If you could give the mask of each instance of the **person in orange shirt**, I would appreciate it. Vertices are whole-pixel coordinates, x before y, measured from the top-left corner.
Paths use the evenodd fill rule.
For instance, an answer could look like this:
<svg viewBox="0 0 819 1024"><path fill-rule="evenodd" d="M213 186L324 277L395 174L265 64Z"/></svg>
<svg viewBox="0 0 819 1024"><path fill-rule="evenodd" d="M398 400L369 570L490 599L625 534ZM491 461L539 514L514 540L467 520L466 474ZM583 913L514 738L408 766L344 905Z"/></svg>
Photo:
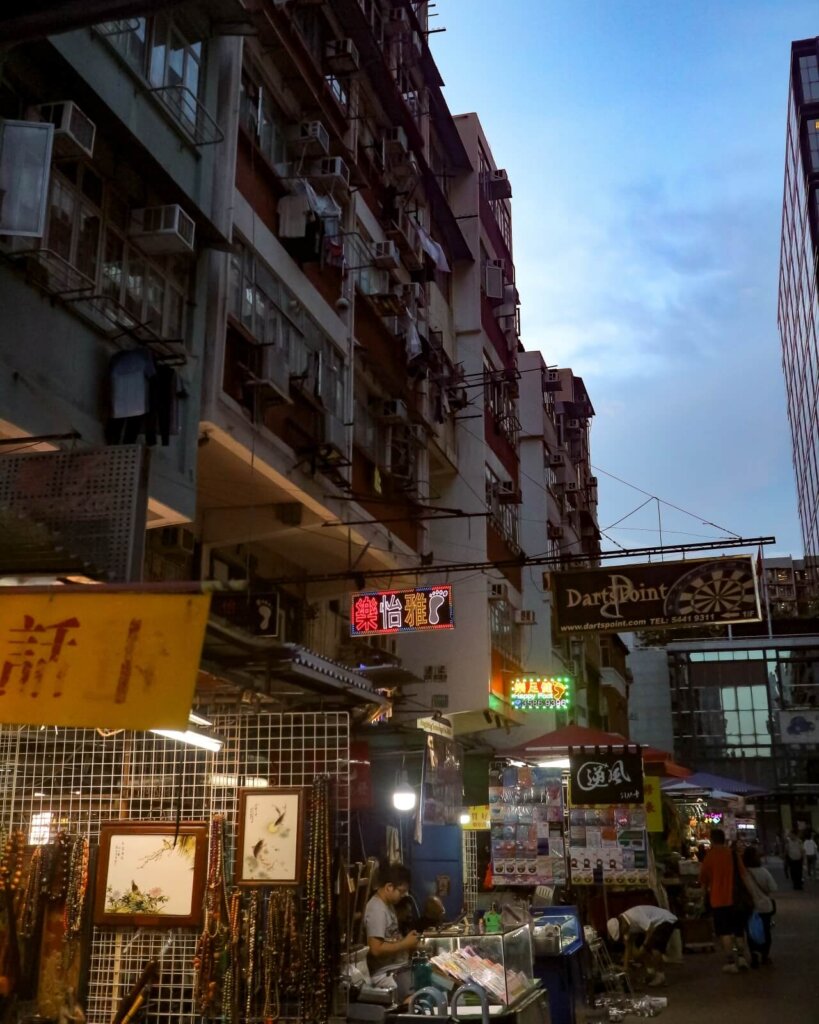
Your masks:
<svg viewBox="0 0 819 1024"><path fill-rule="evenodd" d="M726 957L723 972L736 973L749 967L749 961L745 941L746 912L735 901L735 873L740 871L734 852L725 845L725 833L720 829L713 829L710 836L711 846L701 865L699 876L700 885L705 889L710 903L715 932L719 939ZM744 884L739 876L736 880L739 886Z"/></svg>

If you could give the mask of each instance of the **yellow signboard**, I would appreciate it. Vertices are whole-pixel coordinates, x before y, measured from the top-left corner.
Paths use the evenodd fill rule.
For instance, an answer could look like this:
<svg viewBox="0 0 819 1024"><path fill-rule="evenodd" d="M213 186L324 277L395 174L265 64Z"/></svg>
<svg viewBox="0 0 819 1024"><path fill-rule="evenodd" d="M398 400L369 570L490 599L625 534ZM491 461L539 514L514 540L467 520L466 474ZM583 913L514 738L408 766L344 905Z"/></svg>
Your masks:
<svg viewBox="0 0 819 1024"><path fill-rule="evenodd" d="M660 778L646 775L643 780L644 802L646 813L646 827L649 832L663 832L663 821Z"/></svg>
<svg viewBox="0 0 819 1024"><path fill-rule="evenodd" d="M53 589L46 593L0 591L0 723L136 729L186 727L199 665L211 595L124 592L89 586L86 591Z"/></svg>
<svg viewBox="0 0 819 1024"><path fill-rule="evenodd" d="M466 808L466 811L469 815L469 822L462 822L462 827L464 831L479 830L490 830L490 810L489 805L474 805Z"/></svg>

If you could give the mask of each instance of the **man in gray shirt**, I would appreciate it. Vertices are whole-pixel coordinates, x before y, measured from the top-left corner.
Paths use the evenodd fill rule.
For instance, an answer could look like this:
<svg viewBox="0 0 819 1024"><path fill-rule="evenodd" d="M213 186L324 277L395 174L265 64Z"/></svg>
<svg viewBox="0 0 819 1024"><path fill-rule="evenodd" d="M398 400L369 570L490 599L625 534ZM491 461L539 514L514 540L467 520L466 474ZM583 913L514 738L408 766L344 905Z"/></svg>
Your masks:
<svg viewBox="0 0 819 1024"><path fill-rule="evenodd" d="M364 924L368 947L368 964L372 981L376 983L409 960L409 952L417 948L420 936L415 930L405 936L401 936L394 906L409 893L410 874L407 868L401 864L391 864L380 870L378 876L378 888L367 904L364 917Z"/></svg>

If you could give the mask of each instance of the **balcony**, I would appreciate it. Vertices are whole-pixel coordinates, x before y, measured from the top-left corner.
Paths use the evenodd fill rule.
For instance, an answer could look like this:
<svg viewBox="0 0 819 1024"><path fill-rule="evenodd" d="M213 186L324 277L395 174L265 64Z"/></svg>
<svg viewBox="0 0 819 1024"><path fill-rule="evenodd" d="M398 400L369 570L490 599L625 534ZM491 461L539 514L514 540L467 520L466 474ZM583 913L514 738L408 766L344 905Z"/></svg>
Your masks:
<svg viewBox="0 0 819 1024"><path fill-rule="evenodd" d="M614 668L609 666L601 667L600 674L600 681L601 687L607 687L613 690L617 693L625 700L627 696L627 686L626 681L620 673Z"/></svg>

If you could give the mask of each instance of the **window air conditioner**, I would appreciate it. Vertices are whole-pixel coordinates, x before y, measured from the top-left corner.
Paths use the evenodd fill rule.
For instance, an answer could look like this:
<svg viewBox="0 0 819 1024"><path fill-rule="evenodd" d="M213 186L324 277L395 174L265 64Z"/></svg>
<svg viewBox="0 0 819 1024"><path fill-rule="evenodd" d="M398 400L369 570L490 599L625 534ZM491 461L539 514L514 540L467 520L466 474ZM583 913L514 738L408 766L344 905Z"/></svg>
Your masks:
<svg viewBox="0 0 819 1024"><path fill-rule="evenodd" d="M402 7L394 7L389 12L389 17L385 25L385 33L388 35L398 35L409 31L409 21L407 11Z"/></svg>
<svg viewBox="0 0 819 1024"><path fill-rule="evenodd" d="M573 481L565 483L565 489L567 493L576 493L580 491L580 487L579 484Z"/></svg>
<svg viewBox="0 0 819 1024"><path fill-rule="evenodd" d="M400 265L400 256L395 242L391 240L385 241L378 241L373 244L373 262L375 266L384 269L397 269Z"/></svg>
<svg viewBox="0 0 819 1024"><path fill-rule="evenodd" d="M486 189L488 196L491 200L512 199L512 188L508 176L507 171L503 169L490 171L485 180Z"/></svg>
<svg viewBox="0 0 819 1024"><path fill-rule="evenodd" d="M133 210L129 235L144 252L152 254L191 253L194 249L195 225L193 219L177 204L167 205Z"/></svg>
<svg viewBox="0 0 819 1024"><path fill-rule="evenodd" d="M549 455L549 465L552 467L560 467L565 465L565 458L564 454L560 453L554 453Z"/></svg>
<svg viewBox="0 0 819 1024"><path fill-rule="evenodd" d="M490 601L506 601L508 598L508 588L506 583L489 583L488 596Z"/></svg>
<svg viewBox="0 0 819 1024"><path fill-rule="evenodd" d="M551 523L547 523L547 539L556 540L562 539L564 535L564 530L562 526L554 525Z"/></svg>
<svg viewBox="0 0 819 1024"><path fill-rule="evenodd" d="M513 481L500 481L497 488L497 496L500 503L509 504L520 504L522 499L520 490Z"/></svg>
<svg viewBox="0 0 819 1024"><path fill-rule="evenodd" d="M555 370L547 370L543 375L543 390L544 392L561 390L561 381L559 372Z"/></svg>
<svg viewBox="0 0 819 1024"><path fill-rule="evenodd" d="M40 120L55 125L53 152L60 156L74 157L84 155L90 158L93 156L96 126L73 101L60 101L41 105L36 108Z"/></svg>
<svg viewBox="0 0 819 1024"><path fill-rule="evenodd" d="M522 609L514 611L514 619L516 624L525 625L536 625L536 620L535 613L533 610Z"/></svg>
<svg viewBox="0 0 819 1024"><path fill-rule="evenodd" d="M189 555L194 552L196 539L193 531L185 527L180 526L162 527L160 534L160 547L164 552L182 555Z"/></svg>
<svg viewBox="0 0 819 1024"><path fill-rule="evenodd" d="M465 408L469 403L468 391L465 387L448 388L447 395L450 407L454 411L459 411Z"/></svg>
<svg viewBox="0 0 819 1024"><path fill-rule="evenodd" d="M390 157L397 158L407 153L409 148L408 141L405 129L401 126L395 126L386 130L384 136L387 152Z"/></svg>
<svg viewBox="0 0 819 1024"><path fill-rule="evenodd" d="M413 304L417 310L426 306L426 293L423 283L419 282L412 282L409 286L409 294Z"/></svg>
<svg viewBox="0 0 819 1024"><path fill-rule="evenodd" d="M385 423L405 423L407 420L407 408L404 401L397 399L384 399L376 401L374 412L376 418Z"/></svg>
<svg viewBox="0 0 819 1024"><path fill-rule="evenodd" d="M325 57L328 68L335 73L351 73L357 71L359 67L359 54L354 42L349 38L330 40L325 46Z"/></svg>
<svg viewBox="0 0 819 1024"><path fill-rule="evenodd" d="M576 418L571 418L566 421L565 426L567 430L572 431L581 431L581 423L580 419Z"/></svg>
<svg viewBox="0 0 819 1024"><path fill-rule="evenodd" d="M328 131L321 121L303 121L291 129L288 135L288 141L293 148L308 155L317 156L325 156L329 151L330 140Z"/></svg>
<svg viewBox="0 0 819 1024"><path fill-rule="evenodd" d="M596 476L589 477L588 486L591 488L598 488L598 480Z"/></svg>
<svg viewBox="0 0 819 1024"><path fill-rule="evenodd" d="M326 157L315 164L311 177L323 183L329 188L338 187L347 189L349 185L350 173L347 164L339 157Z"/></svg>
<svg viewBox="0 0 819 1024"><path fill-rule="evenodd" d="M504 291L504 272L502 268L494 265L490 262L485 265L484 270L484 292L487 298L492 299L502 300Z"/></svg>

